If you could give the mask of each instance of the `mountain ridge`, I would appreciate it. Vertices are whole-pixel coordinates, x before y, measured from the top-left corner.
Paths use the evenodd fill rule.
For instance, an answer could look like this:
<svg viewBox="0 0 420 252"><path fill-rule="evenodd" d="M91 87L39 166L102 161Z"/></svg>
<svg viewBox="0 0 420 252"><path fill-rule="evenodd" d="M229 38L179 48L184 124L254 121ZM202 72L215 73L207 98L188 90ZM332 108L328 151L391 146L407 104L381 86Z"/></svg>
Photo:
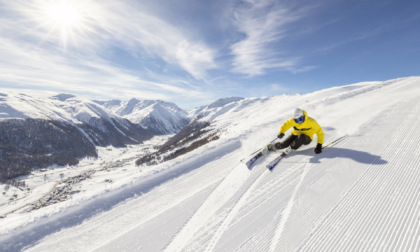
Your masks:
<svg viewBox="0 0 420 252"><path fill-rule="evenodd" d="M187 125L191 121L188 117L188 112L180 108L175 104L171 102L167 102L160 100L140 100L133 98L128 101L113 100L109 101L94 101L107 108L114 113L133 122L141 125L145 128L150 130L157 134L173 134L177 132Z"/></svg>
<svg viewBox="0 0 420 252"><path fill-rule="evenodd" d="M103 146L126 147L127 145L140 144L156 135L175 133L188 123L187 112L179 108L174 104L161 101L145 101L150 105L144 107L147 116L141 120L135 120L140 110L132 111L124 116L117 115L118 110L109 109L97 102L75 96L71 94L59 94L45 98L37 97L19 93L1 94L0 96L0 142L2 146L3 159L0 165L0 180L5 180L27 174L33 169L48 167L54 164L62 166L77 164L80 159L87 157L97 158L96 146ZM131 104L137 104L141 100L131 99ZM64 144L59 144L55 139L61 139ZM124 102L113 101L112 104L120 104ZM162 120L167 115L166 121Z"/></svg>

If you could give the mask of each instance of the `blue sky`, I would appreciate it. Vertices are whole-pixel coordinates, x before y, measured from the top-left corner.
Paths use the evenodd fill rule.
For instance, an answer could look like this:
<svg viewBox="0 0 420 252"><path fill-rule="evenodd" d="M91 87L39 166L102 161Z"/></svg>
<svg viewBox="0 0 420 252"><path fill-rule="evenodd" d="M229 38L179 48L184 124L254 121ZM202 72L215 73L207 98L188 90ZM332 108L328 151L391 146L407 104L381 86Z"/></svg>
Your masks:
<svg viewBox="0 0 420 252"><path fill-rule="evenodd" d="M238 0L29 0L0 0L0 90L18 89L23 92L48 94L52 92L69 93L92 99L106 100L113 99L127 100L133 98L171 101L186 109L210 103L217 99L230 96L255 97L302 93L306 93L330 87L366 81L376 81L418 75L420 70L420 0L355 0L351 1L331 0L310 1Z"/></svg>

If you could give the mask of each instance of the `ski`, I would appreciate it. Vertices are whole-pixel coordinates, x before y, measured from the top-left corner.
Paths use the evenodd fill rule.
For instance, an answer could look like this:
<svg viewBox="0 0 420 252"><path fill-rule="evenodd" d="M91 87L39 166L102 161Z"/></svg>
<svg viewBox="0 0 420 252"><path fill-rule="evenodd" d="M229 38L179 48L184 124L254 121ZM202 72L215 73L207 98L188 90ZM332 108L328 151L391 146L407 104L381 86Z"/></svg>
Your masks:
<svg viewBox="0 0 420 252"><path fill-rule="evenodd" d="M246 163L247 168L251 170L253 165L259 157L263 156L263 153L261 152L259 152L248 161Z"/></svg>
<svg viewBox="0 0 420 252"><path fill-rule="evenodd" d="M266 166L270 171L279 163L281 159L291 152L293 150L289 147L285 150L278 156L267 165Z"/></svg>
<svg viewBox="0 0 420 252"><path fill-rule="evenodd" d="M284 151L277 157L273 160L267 165L265 166L271 171L280 161L280 160L292 151L292 148L291 150L289 146L285 151ZM326 145L321 149L324 149L330 147L340 142L345 139L348 135L347 134L338 138Z"/></svg>
<svg viewBox="0 0 420 252"><path fill-rule="evenodd" d="M257 161L257 159L264 155L268 153L268 151L266 145L263 149L259 149L249 155L253 157L247 161L246 164L246 165L249 170L253 170L252 169L253 164ZM270 144L274 142L277 138L276 136L270 143ZM242 159L241 162L243 162L247 159Z"/></svg>

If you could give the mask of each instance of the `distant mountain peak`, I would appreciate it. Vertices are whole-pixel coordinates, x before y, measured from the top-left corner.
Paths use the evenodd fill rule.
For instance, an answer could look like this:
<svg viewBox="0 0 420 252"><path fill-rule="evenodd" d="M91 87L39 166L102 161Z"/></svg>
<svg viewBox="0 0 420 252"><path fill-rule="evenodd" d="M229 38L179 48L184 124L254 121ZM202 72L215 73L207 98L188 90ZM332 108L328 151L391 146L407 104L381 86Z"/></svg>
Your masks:
<svg viewBox="0 0 420 252"><path fill-rule="evenodd" d="M67 100L68 99L77 97L71 94L59 94L57 95L53 96L50 98L57 100L63 101L63 102Z"/></svg>
<svg viewBox="0 0 420 252"><path fill-rule="evenodd" d="M226 98L222 98L217 100L209 105L208 106L207 108L213 108L222 107L232 102L236 102L245 99L241 97L228 97Z"/></svg>
<svg viewBox="0 0 420 252"><path fill-rule="evenodd" d="M99 103L114 113L134 123L140 124L145 128L150 130L158 134L171 134L176 133L189 123L188 113L173 103L160 100L141 100L134 98L127 101L110 101L101 102Z"/></svg>

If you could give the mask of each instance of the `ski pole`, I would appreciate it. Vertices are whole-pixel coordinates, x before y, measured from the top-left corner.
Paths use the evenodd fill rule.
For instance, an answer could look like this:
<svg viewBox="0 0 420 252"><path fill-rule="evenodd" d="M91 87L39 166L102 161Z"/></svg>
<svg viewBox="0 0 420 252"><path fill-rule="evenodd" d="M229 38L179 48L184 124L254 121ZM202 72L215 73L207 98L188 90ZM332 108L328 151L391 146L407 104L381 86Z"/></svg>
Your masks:
<svg viewBox="0 0 420 252"><path fill-rule="evenodd" d="M257 150L251 154L248 155L251 156L252 156L256 154L256 153L261 151L261 149L259 149ZM274 142L277 138L277 137L271 141L270 144ZM239 161L242 162L243 162L247 159L245 158L241 160Z"/></svg>
<svg viewBox="0 0 420 252"><path fill-rule="evenodd" d="M333 145L341 141L349 135L347 134L345 135L340 137L336 139L330 143L323 147L321 148L324 149Z"/></svg>
<svg viewBox="0 0 420 252"><path fill-rule="evenodd" d="M258 149L258 150L249 155L250 156L254 155L255 154L260 151L262 150L260 149ZM270 144L274 142L277 138L277 137L271 141Z"/></svg>

